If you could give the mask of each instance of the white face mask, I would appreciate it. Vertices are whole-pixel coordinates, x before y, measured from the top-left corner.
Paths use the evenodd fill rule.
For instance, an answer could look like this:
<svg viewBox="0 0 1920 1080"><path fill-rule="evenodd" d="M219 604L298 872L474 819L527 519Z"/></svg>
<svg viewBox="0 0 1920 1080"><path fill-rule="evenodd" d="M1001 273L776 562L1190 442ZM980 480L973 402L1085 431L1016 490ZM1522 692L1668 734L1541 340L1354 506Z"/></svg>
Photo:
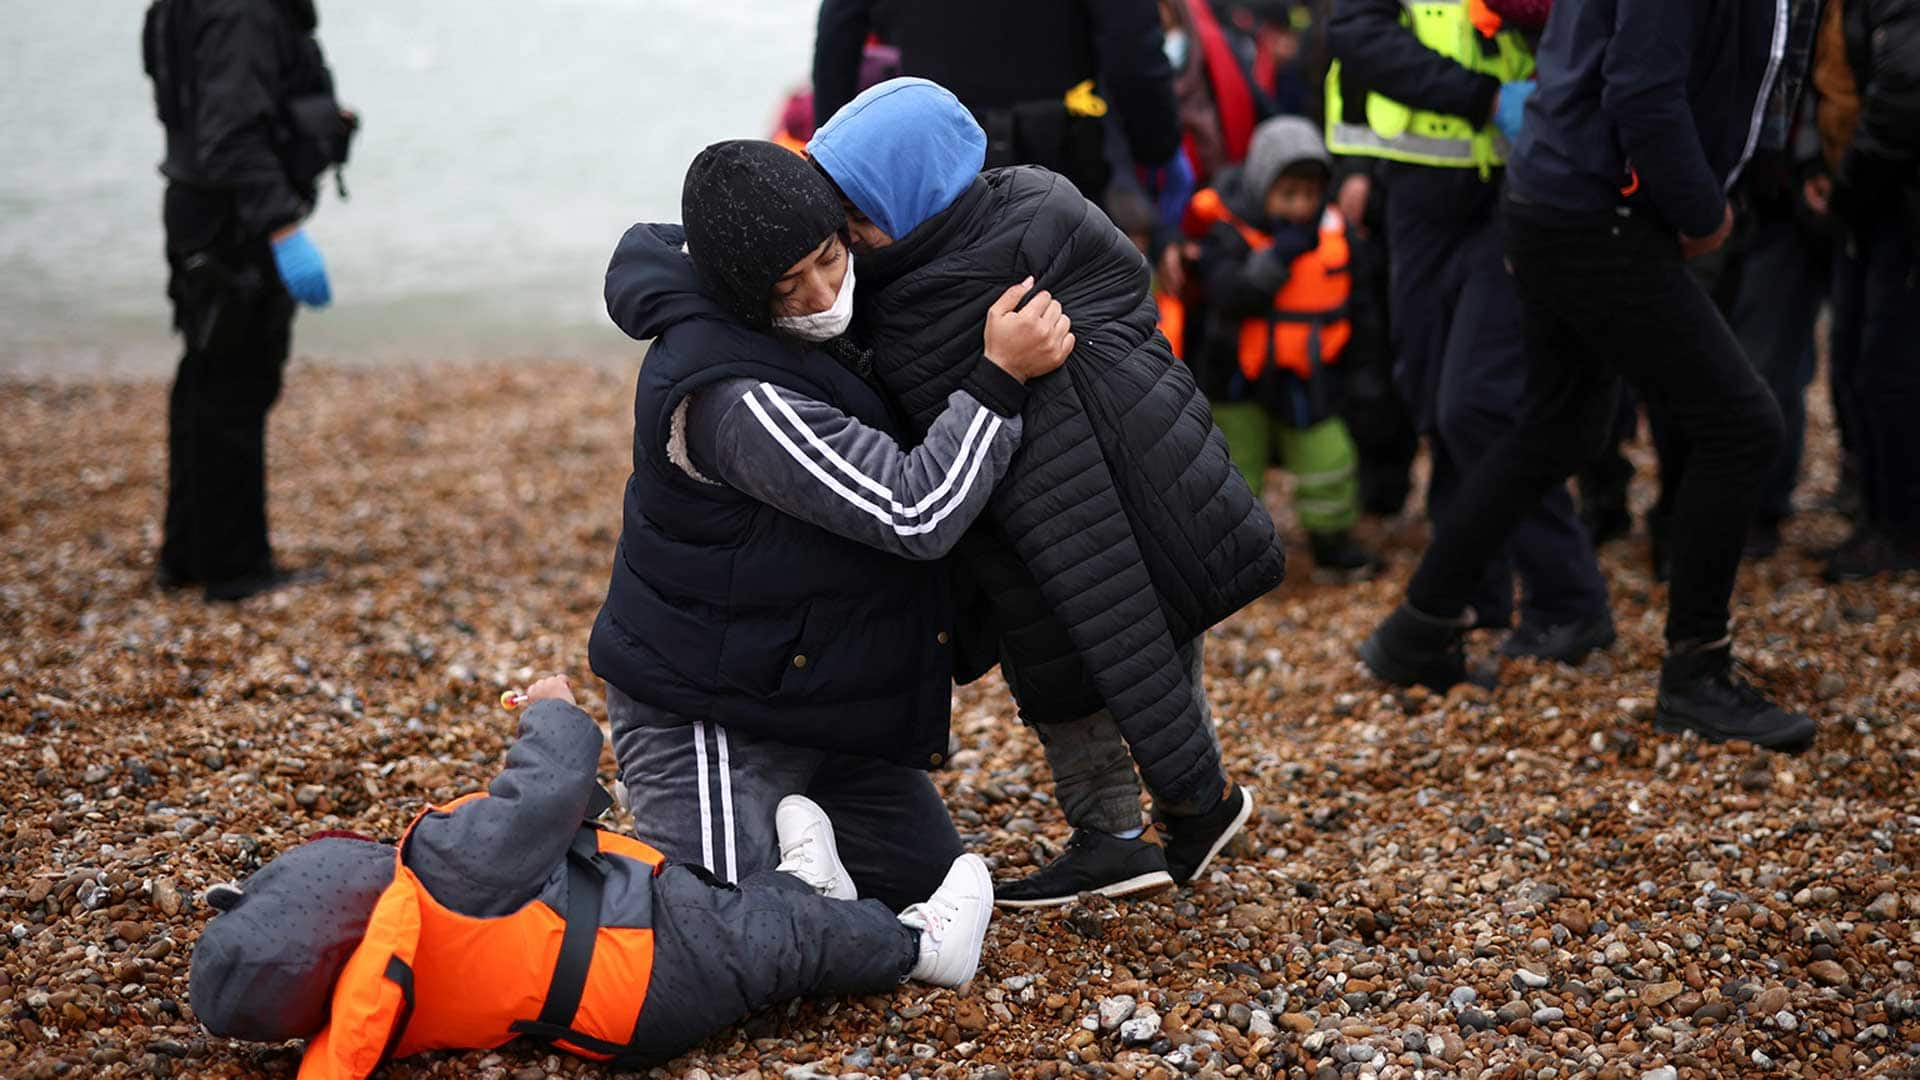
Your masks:
<svg viewBox="0 0 1920 1080"><path fill-rule="evenodd" d="M824 311L808 315L775 317L771 322L774 327L801 339L812 342L826 341L845 333L851 323L855 279L853 257L850 251L846 256L846 265L841 286L833 304Z"/></svg>
<svg viewBox="0 0 1920 1080"><path fill-rule="evenodd" d="M1187 38L1184 30L1175 29L1164 34L1163 49L1176 74L1184 72L1187 55Z"/></svg>

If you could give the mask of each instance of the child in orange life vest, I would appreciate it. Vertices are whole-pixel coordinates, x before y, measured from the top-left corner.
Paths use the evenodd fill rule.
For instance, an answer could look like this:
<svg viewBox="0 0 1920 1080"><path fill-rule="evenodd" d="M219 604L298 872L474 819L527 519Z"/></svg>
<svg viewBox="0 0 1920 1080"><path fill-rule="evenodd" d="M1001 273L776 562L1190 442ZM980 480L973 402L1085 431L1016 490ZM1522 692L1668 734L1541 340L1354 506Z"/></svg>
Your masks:
<svg viewBox="0 0 1920 1080"><path fill-rule="evenodd" d="M1339 413L1339 357L1349 338L1346 225L1326 200L1332 162L1319 132L1299 117L1276 117L1257 127L1244 166L1222 171L1214 187L1198 192L1188 207L1182 228L1199 246L1196 275L1205 310L1204 341L1189 328L1188 357L1236 463L1256 493L1263 491L1267 464L1276 458L1295 474L1294 504L1321 575L1349 581L1373 574L1380 562L1349 534L1358 512L1357 450Z"/></svg>
<svg viewBox="0 0 1920 1080"><path fill-rule="evenodd" d="M626 1068L662 1062L758 1008L801 996L882 993L906 979L959 987L975 972L992 901L989 874L978 856L963 855L933 897L895 916L878 901L860 900L836 853L831 825L816 805L795 795L779 805L775 824L783 859L779 867L731 886L696 866L670 865L646 845L591 825L611 801L595 780L604 739L599 728L573 701L564 678L536 682L504 770L487 790L421 813L395 846L334 833L281 854L239 886L216 886L206 899L218 911L193 947L189 998L200 1021L216 1035L268 1042L307 1038L300 1080L364 1078L386 1060L435 1049L489 1049L519 1037Z"/></svg>

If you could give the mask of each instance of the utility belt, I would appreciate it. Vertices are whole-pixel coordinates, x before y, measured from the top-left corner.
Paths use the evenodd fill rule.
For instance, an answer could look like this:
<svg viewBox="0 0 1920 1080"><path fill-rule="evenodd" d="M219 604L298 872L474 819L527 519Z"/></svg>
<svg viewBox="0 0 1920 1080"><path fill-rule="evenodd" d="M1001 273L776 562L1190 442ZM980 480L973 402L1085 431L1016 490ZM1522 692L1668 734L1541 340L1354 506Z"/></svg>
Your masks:
<svg viewBox="0 0 1920 1080"><path fill-rule="evenodd" d="M1105 135L1106 102L1094 93L1091 79L1075 86L1059 99L1022 102L1009 106L969 107L987 138L984 167L988 169L1017 165L1038 165L1067 177L1089 198L1100 199L1111 177L1111 166L1106 156Z"/></svg>

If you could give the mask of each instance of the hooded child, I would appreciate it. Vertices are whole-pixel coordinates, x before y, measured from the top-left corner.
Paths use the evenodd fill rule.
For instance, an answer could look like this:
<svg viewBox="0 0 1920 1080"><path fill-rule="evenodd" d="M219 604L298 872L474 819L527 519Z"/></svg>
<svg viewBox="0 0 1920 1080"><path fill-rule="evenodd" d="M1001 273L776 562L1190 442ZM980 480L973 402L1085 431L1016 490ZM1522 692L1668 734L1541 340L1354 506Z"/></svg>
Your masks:
<svg viewBox="0 0 1920 1080"><path fill-rule="evenodd" d="M1002 902L1025 907L1068 903L1083 890L1129 896L1197 877L1247 820L1252 797L1224 775L1201 676L1199 641L1205 629L1271 589L1284 575L1284 553L1269 518L1235 471L1201 393L1159 333L1147 262L1105 214L1056 173L1028 165L980 173L987 139L955 96L925 79L884 82L856 97L814 135L808 153L842 196L863 273L854 334L872 350L874 375L917 432L937 420L943 402L977 365L979 329L1006 280L1032 276L1072 312L1078 346L1061 370L1028 385L1026 443L996 491L985 524L968 535L955 560L961 637L956 674L965 682L1000 662L1025 718L1041 737L1073 838L1064 856L1029 879L999 885ZM1164 847L1143 837L1138 764L1163 826Z"/></svg>

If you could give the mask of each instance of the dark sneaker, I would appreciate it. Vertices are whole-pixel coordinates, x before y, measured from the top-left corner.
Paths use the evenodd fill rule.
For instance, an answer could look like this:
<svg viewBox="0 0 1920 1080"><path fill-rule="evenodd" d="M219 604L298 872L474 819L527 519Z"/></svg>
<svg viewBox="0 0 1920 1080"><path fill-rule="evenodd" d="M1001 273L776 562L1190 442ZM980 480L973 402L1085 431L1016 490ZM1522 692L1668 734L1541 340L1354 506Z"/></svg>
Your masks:
<svg viewBox="0 0 1920 1080"><path fill-rule="evenodd" d="M1837 583L1864 580L1881 575L1920 569L1920 543L1902 544L1876 530L1864 529L1856 532L1849 541L1833 553L1824 571L1826 580Z"/></svg>
<svg viewBox="0 0 1920 1080"><path fill-rule="evenodd" d="M291 570L270 565L265 568L230 578L206 583L204 594L208 602L236 602L282 588L307 584L320 580L324 576L318 569L310 568Z"/></svg>
<svg viewBox="0 0 1920 1080"><path fill-rule="evenodd" d="M1362 659L1375 676L1387 682L1402 686L1423 685L1440 693L1468 679L1464 647L1464 633L1475 621L1471 611L1456 619L1441 619L1418 611L1402 602L1359 648Z"/></svg>
<svg viewBox="0 0 1920 1080"><path fill-rule="evenodd" d="M1730 644L1720 644L1673 653L1663 663L1654 725L1666 731L1693 731L1710 741L1744 740L1769 749L1798 754L1812 744L1816 726L1810 717L1781 709L1735 672Z"/></svg>
<svg viewBox="0 0 1920 1080"><path fill-rule="evenodd" d="M1347 529L1334 532L1310 534L1309 540L1315 567L1314 577L1335 582L1355 582L1369 580L1380 572L1384 564L1376 554L1356 541Z"/></svg>
<svg viewBox="0 0 1920 1080"><path fill-rule="evenodd" d="M1161 815L1156 823L1161 832L1167 865L1174 881L1184 884L1198 879L1218 854L1243 828L1253 809L1253 798L1250 790L1234 784L1232 789L1214 810L1196 816Z"/></svg>
<svg viewBox="0 0 1920 1080"><path fill-rule="evenodd" d="M1076 829L1059 858L1024 879L994 883L994 904L1009 908L1037 908L1068 905L1082 892L1112 897L1138 896L1172 886L1166 854L1161 847L1143 838L1126 839L1092 829Z"/></svg>
<svg viewBox="0 0 1920 1080"><path fill-rule="evenodd" d="M1530 657L1577 665L1593 650L1610 648L1616 640L1615 626L1609 612L1604 611L1589 620L1545 627L1523 621L1501 646L1500 654L1510 657Z"/></svg>

